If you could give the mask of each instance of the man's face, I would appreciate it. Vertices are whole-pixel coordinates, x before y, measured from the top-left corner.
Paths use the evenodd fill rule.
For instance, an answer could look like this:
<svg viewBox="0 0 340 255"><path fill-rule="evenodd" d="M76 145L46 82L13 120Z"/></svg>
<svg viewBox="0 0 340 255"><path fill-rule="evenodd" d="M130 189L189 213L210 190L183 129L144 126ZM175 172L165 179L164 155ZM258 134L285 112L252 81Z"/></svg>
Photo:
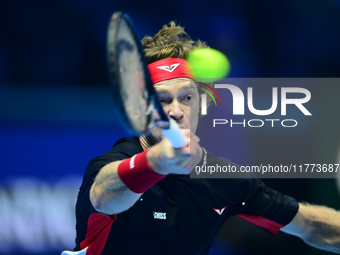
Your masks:
<svg viewBox="0 0 340 255"><path fill-rule="evenodd" d="M178 124L182 128L190 129L194 134L197 128L199 116L199 97L198 90L196 84L192 79L186 78L177 78L175 79L167 80L154 84L155 89L164 111L168 116L169 118L173 118ZM162 137L161 129L156 127L152 130L151 134L158 141L160 141Z"/></svg>

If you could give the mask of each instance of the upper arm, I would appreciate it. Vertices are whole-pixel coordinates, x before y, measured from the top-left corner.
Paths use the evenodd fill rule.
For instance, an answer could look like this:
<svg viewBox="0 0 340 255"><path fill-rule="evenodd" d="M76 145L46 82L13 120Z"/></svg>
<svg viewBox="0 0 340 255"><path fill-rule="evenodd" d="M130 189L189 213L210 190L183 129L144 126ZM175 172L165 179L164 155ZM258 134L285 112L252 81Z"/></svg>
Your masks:
<svg viewBox="0 0 340 255"><path fill-rule="evenodd" d="M291 222L298 210L299 206L297 201L293 198L289 196L283 194L266 186L261 180L255 179L253 181L254 183L250 192L252 194L246 202L246 206L248 204L244 213L247 215L254 215L258 217L262 222L264 221L268 222L270 228L273 228L272 233L275 234L284 226Z"/></svg>

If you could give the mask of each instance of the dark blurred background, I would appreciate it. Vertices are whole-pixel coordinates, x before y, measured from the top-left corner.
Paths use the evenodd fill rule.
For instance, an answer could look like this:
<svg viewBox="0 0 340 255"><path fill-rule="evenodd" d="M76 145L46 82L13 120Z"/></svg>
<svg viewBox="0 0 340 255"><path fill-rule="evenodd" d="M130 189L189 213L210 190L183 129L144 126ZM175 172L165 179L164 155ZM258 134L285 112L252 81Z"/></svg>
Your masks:
<svg viewBox="0 0 340 255"><path fill-rule="evenodd" d="M227 55L232 65L230 77L339 77L340 63L340 1L336 0L238 1L122 1L59 0L55 1L32 0L28 1L2 0L0 4L0 233L0 254L60 254L62 249L73 249L75 233L74 204L83 173L89 160L110 149L116 139L126 134L113 115L106 68L106 32L110 14L119 10L127 12L134 21L140 37L154 34L165 24L173 19L182 25L193 39L200 39ZM239 219L231 219L220 232L210 254L327 254L307 246L299 239L280 233L274 237ZM303 138L299 145L302 158L317 160L321 158L329 163L339 163L339 133L338 108L331 103L339 100L338 95L331 90L326 92L319 89L324 93L322 108L326 113L310 134L309 139ZM269 186L301 200L340 209L336 179L297 179L283 180L264 180ZM280 152L278 163L289 149L289 145L285 145L288 150L271 149L278 134L268 134L267 129L253 134L245 132L237 134L242 138L236 150L231 150L230 158L252 163L274 157ZM254 135L248 141L244 142L249 135Z"/></svg>

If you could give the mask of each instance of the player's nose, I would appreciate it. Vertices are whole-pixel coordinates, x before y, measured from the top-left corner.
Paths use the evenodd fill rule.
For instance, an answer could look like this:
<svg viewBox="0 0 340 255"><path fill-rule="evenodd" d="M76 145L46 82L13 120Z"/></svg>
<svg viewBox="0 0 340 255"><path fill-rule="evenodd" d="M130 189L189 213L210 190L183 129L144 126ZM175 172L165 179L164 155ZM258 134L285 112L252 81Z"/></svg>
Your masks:
<svg viewBox="0 0 340 255"><path fill-rule="evenodd" d="M169 114L169 116L175 119L176 120L180 119L183 115L183 112L178 102L177 101L173 101L170 107Z"/></svg>

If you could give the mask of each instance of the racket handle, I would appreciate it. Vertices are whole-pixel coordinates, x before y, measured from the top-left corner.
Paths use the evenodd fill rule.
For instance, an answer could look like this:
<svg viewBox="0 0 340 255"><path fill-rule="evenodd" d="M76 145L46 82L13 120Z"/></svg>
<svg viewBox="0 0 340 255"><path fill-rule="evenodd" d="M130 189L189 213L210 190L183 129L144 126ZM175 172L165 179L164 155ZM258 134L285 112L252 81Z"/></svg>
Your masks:
<svg viewBox="0 0 340 255"><path fill-rule="evenodd" d="M174 148L180 148L184 147L187 143L186 144L186 139L185 135L181 132L180 128L177 123L174 119L170 118L169 121L169 129L162 129L163 133L163 134L171 143Z"/></svg>

